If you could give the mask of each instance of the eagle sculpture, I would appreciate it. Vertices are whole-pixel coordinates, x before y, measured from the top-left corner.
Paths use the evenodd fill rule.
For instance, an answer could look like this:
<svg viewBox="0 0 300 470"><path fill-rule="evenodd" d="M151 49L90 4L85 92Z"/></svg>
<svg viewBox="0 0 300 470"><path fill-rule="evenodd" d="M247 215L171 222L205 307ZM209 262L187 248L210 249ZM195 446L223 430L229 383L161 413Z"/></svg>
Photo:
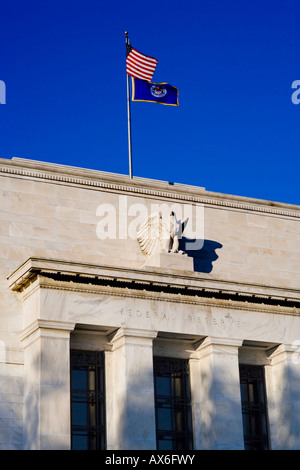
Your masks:
<svg viewBox="0 0 300 470"><path fill-rule="evenodd" d="M137 233L137 240L144 255L149 256L162 252L185 253L181 250L179 250L179 240L181 237L188 220L188 218L182 222L177 220L175 213L171 211L170 216L170 220L165 220L161 213L154 214L148 217L146 221L140 228Z"/></svg>

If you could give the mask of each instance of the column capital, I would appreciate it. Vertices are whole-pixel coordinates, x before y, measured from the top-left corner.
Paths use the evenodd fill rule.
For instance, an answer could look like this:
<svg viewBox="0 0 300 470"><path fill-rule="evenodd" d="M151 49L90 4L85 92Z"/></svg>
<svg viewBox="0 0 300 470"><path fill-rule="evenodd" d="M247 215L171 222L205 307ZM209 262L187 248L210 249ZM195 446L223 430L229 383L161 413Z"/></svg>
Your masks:
<svg viewBox="0 0 300 470"><path fill-rule="evenodd" d="M108 340L114 350L121 346L125 344L137 344L144 345L150 342L152 344L153 339L157 338L158 331L152 330L139 329L127 328L120 328L114 332L110 336L109 334Z"/></svg>
<svg viewBox="0 0 300 470"><path fill-rule="evenodd" d="M70 332L74 330L76 323L74 322L66 322L43 320L36 320L28 326L21 332L20 336L20 340L23 344L24 347L26 347L34 341L43 335L50 337L69 338Z"/></svg>
<svg viewBox="0 0 300 470"><path fill-rule="evenodd" d="M237 339L221 337L214 337L208 336L202 341L200 341L195 351L195 357L199 357L199 353L202 356L213 353L220 354L226 354L226 355L230 354L237 355L238 353L238 348L242 346L243 340L241 339Z"/></svg>
<svg viewBox="0 0 300 470"><path fill-rule="evenodd" d="M288 361L289 357L294 364L299 364L300 360L300 340L295 340L292 344L284 343L283 343L279 345L270 352L269 357L271 360L271 364L274 365L284 361Z"/></svg>

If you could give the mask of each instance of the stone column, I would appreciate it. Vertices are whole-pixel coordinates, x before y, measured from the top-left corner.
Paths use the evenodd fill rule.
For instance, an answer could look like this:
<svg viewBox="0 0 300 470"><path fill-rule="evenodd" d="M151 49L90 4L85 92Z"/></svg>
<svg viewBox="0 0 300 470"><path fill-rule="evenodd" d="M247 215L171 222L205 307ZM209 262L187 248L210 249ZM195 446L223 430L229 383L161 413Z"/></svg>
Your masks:
<svg viewBox="0 0 300 470"><path fill-rule="evenodd" d="M58 322L42 320L37 320L23 331L21 338L25 351L25 362L24 409L24 448L30 450L70 450L70 345L69 341L70 333L74 328L75 324L67 322Z"/></svg>
<svg viewBox="0 0 300 470"><path fill-rule="evenodd" d="M112 346L111 352L105 354L110 356L109 361L112 370L110 374L110 384L109 391L107 383L107 392L113 395L109 400L110 406L108 407L109 415L106 419L109 423L107 437L107 448L123 450L156 450L155 408L154 397L153 362L153 353L152 346L153 340L157 335L156 331L141 330L121 328L109 339Z"/></svg>
<svg viewBox="0 0 300 470"><path fill-rule="evenodd" d="M240 388L238 356L238 349L243 341L231 339L206 337L190 360L191 385L194 433L194 447L198 450L243 450L244 446Z"/></svg>
<svg viewBox="0 0 300 470"><path fill-rule="evenodd" d="M271 446L272 450L300 450L300 397L299 393L300 375L300 363L299 342L295 345L282 344L270 355L271 361L271 365L266 368L266 384L268 408L268 412Z"/></svg>

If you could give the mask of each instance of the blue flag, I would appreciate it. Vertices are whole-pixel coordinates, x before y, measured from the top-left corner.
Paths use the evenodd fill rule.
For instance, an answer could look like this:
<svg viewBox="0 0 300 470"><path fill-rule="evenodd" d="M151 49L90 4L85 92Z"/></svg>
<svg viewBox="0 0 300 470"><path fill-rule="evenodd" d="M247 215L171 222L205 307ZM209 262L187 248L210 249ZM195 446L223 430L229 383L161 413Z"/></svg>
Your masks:
<svg viewBox="0 0 300 470"><path fill-rule="evenodd" d="M167 105L179 106L178 97L178 89L166 83L152 83L147 81L132 77L132 101L142 101L159 103Z"/></svg>

